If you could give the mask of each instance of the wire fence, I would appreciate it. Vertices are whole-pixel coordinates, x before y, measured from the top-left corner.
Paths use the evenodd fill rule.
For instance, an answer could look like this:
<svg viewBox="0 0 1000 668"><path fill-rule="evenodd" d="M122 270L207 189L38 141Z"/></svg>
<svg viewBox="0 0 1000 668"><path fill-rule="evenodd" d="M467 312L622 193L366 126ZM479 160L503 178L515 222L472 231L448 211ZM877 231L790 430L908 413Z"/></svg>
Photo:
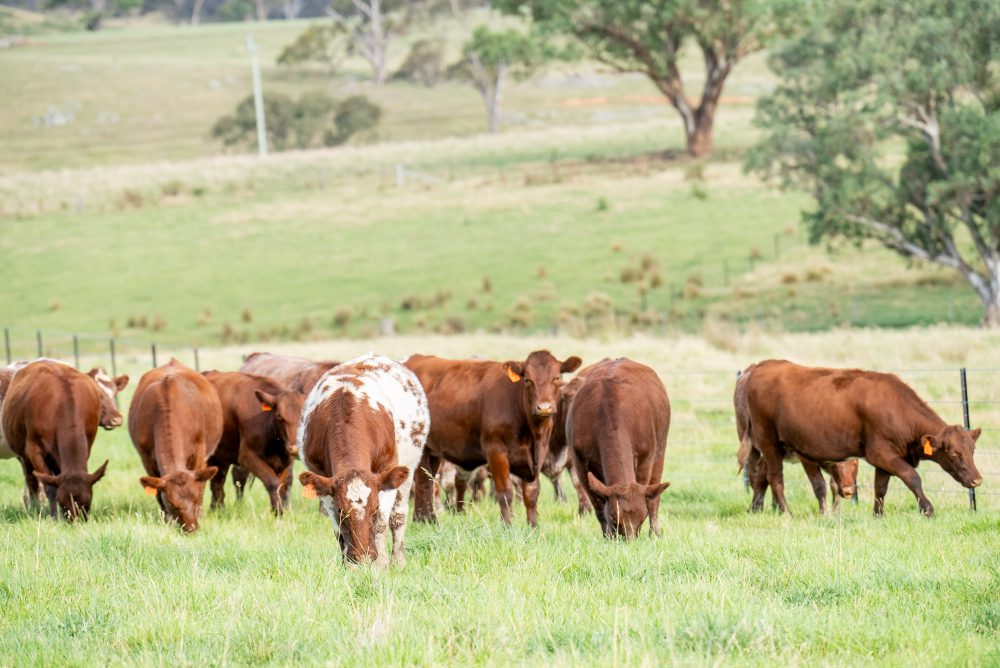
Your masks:
<svg viewBox="0 0 1000 668"><path fill-rule="evenodd" d="M915 368L911 369L872 369L899 375L950 424L962 424L967 430L975 426L983 429L974 458L985 482L975 490L965 490L934 462L922 461L918 472L930 485L924 488L937 508L942 504L941 494L976 510L1000 510L1000 368ZM665 479L679 479L692 486L701 481L724 482L749 490L746 476L737 475L736 452L738 447L732 394L739 370L660 370L669 394L673 411L665 469ZM114 374L126 373L138 375L175 357L198 371L207 369L236 370L245 356L232 350L171 345L136 340L4 326L4 351L7 362L45 357L71 362L82 371L99 365ZM874 468L862 461L855 498L871 497ZM786 482L811 497L811 490L800 466L785 467ZM894 478L889 488L891 497L913 499L912 493Z"/></svg>

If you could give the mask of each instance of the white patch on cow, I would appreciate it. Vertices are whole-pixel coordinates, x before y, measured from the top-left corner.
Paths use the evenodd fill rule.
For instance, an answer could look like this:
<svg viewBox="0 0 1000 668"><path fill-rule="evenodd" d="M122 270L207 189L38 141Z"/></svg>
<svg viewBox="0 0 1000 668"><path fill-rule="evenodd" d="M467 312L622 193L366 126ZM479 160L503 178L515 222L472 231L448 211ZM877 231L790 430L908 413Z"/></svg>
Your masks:
<svg viewBox="0 0 1000 668"><path fill-rule="evenodd" d="M334 527L335 534L339 537L340 533L340 529L337 514L335 500L333 496L320 496L319 499Z"/></svg>
<svg viewBox="0 0 1000 668"><path fill-rule="evenodd" d="M387 522L396 499L397 493L396 488L391 490L383 491L379 491L378 495L379 501L379 512L383 519Z"/></svg>
<svg viewBox="0 0 1000 668"><path fill-rule="evenodd" d="M359 510L363 511L372 490L359 478L354 478L347 486L346 496L355 511Z"/></svg>
<svg viewBox="0 0 1000 668"><path fill-rule="evenodd" d="M100 388L104 391L113 402L115 402L116 388L112 378L108 376L103 368L98 367L98 372L95 376L95 380Z"/></svg>

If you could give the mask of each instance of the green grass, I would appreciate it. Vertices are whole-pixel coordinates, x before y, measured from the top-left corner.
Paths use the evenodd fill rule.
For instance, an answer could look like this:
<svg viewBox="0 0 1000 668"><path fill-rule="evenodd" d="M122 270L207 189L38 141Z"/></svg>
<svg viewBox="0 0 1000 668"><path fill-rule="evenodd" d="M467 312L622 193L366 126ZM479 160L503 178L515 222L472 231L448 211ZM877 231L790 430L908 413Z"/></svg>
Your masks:
<svg viewBox="0 0 1000 668"><path fill-rule="evenodd" d="M90 468L110 457L109 475L97 485L93 521L75 526L29 516L21 505L22 475L16 461L0 461L0 666L63 665L657 665L997 665L1000 634L1000 548L996 497L981 495L979 514L969 513L964 494L928 493L939 515L934 521L918 518L913 497L894 481L885 519L871 518L871 468L862 467L860 504L845 503L841 516L822 519L799 467L785 467L793 518L745 513L749 500L731 462L736 443L726 402L735 374L664 376L675 411L664 478L672 482L661 503L662 538L619 543L603 540L594 516L575 517L575 503L555 505L547 481L542 489L539 530L528 531L519 505L511 529L501 526L497 506L488 500L464 517L445 515L440 526L409 525L406 568L375 577L367 568L349 572L341 566L331 526L297 493L291 513L274 520L259 484L240 506L232 500L224 512L208 512L199 534L187 537L159 522L155 501L141 494L141 467L124 428L98 435ZM689 365L738 366L723 354L687 340L674 342L682 361L649 341L583 346L556 340L543 345L587 355L625 353L664 372ZM830 346L829 335L793 335L764 345L785 345L773 354L833 357L849 350L851 364L866 358L865 348L889 361L883 347L904 356L928 339L918 332ZM467 338L438 338L431 347L441 352L455 345L501 356L537 343ZM907 377L924 396L949 398L957 391L951 375ZM961 335L972 364L979 365L997 349L994 336ZM957 485L921 466L926 488L955 490ZM391 354L429 342L396 340ZM998 459L979 456L980 470L994 470ZM909 358L894 361L909 366L942 362ZM947 338L934 334L930 348L947 348ZM991 396L977 376L976 397ZM981 491L996 493L994 478Z"/></svg>

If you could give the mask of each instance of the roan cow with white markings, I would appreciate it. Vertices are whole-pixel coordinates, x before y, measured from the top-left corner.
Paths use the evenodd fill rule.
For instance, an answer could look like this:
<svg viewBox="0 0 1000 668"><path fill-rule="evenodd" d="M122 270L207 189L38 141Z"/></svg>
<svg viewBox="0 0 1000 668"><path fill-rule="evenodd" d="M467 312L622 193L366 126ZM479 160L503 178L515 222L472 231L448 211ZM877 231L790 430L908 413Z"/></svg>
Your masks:
<svg viewBox="0 0 1000 668"><path fill-rule="evenodd" d="M391 563L386 550L387 532L392 529L391 564L405 566L404 539L413 474L420 461L430 426L430 416L426 396L416 375L399 363L387 358L369 354L335 367L325 374L310 392L302 411L298 434L300 455L307 470L299 478L307 496L314 491L323 504L338 536L345 563L374 563L376 567L385 568Z"/></svg>

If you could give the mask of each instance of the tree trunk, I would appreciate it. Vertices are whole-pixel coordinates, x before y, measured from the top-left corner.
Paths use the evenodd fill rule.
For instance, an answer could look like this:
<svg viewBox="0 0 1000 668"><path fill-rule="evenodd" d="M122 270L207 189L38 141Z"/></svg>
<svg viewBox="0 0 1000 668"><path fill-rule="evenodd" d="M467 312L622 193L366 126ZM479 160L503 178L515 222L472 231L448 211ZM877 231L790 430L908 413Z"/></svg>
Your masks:
<svg viewBox="0 0 1000 668"><path fill-rule="evenodd" d="M265 4L265 0L256 0L256 5L257 21L267 21L267 13Z"/></svg>
<svg viewBox="0 0 1000 668"><path fill-rule="evenodd" d="M202 11L204 0L196 0L193 8L191 20L191 26L197 26L200 22L200 18Z"/></svg>
<svg viewBox="0 0 1000 668"><path fill-rule="evenodd" d="M489 132L492 134L499 134L500 130L500 123L501 109L503 94L503 89L507 72L507 66L502 62L498 68L497 76L497 80L493 82L492 89L484 92L483 96L487 107L488 123Z"/></svg>
<svg viewBox="0 0 1000 668"><path fill-rule="evenodd" d="M687 153L695 158L714 152L713 136L714 118L717 103L717 99L704 99L695 113L695 119L693 131L687 133L686 139Z"/></svg>

